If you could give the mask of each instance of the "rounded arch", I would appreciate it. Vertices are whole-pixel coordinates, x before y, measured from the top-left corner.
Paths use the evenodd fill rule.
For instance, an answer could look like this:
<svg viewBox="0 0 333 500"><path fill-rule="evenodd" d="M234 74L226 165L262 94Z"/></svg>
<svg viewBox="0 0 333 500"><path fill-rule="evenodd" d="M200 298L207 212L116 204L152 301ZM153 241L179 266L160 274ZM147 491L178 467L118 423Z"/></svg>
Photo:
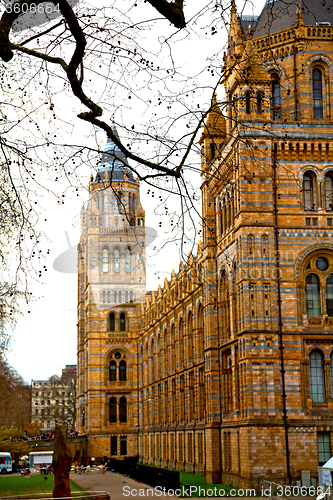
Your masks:
<svg viewBox="0 0 333 500"><path fill-rule="evenodd" d="M306 165L299 169L298 177L300 182L301 180L302 182L303 177L306 172L309 172L316 176L318 179L322 179L323 177L323 175L321 171L316 166L312 165Z"/></svg>
<svg viewBox="0 0 333 500"><path fill-rule="evenodd" d="M301 280L301 275L306 266L308 262L313 256L312 254L328 251L333 254L333 244L327 243L320 243L312 245L307 247L300 253L296 259L294 268L295 270L295 280Z"/></svg>
<svg viewBox="0 0 333 500"><path fill-rule="evenodd" d="M126 359L128 363L131 363L132 361L132 355L130 351L125 347L123 346L119 347L115 346L116 347L112 347L105 353L104 358L104 364L109 362L109 361L114 354L118 352L125 356L123 357Z"/></svg>
<svg viewBox="0 0 333 500"><path fill-rule="evenodd" d="M330 58L322 54L317 54L307 58L309 59L305 62L304 67L305 72L310 73L310 72L315 64L319 64L328 69L332 69L332 62Z"/></svg>

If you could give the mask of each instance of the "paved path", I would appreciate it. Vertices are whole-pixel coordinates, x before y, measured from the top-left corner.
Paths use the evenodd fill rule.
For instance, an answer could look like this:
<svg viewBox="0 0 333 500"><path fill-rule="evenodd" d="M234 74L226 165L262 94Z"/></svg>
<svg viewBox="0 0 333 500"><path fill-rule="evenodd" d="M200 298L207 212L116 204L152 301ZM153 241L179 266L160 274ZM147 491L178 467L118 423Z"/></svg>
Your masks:
<svg viewBox="0 0 333 500"><path fill-rule="evenodd" d="M117 473L106 471L105 474L101 473L92 472L80 474L74 473L70 473L70 478L83 488L92 491L105 491L109 492L111 496L111 500L124 500L134 498L135 496L143 498L147 497L151 498L154 497L163 499L172 497L163 492L155 492L154 488Z"/></svg>
<svg viewBox="0 0 333 500"><path fill-rule="evenodd" d="M106 471L105 474L92 472L81 474L71 473L70 477L81 487L91 491L105 491L109 492L111 496L111 500L125 500L137 497L142 498L159 498L163 500L167 498L178 498L169 494L166 492L158 492L152 487L134 480L123 475ZM210 496L204 497L200 497L200 500L207 500L213 498L222 498L230 500L245 500L246 498L250 499L250 496L236 497L229 497L223 496L223 493L211 494L208 488L207 494ZM184 496L186 499L186 492Z"/></svg>

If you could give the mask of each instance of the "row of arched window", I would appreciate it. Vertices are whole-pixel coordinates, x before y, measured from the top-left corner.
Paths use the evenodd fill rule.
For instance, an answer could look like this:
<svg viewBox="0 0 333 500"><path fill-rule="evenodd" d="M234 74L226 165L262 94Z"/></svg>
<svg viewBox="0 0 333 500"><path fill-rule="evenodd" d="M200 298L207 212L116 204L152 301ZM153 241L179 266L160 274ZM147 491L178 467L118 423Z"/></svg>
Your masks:
<svg viewBox="0 0 333 500"><path fill-rule="evenodd" d="M125 202L126 204L126 197L122 191L112 191L112 193L109 189L107 193L102 192L98 192L98 193L94 195L94 200L96 204L97 209L104 212L105 207L108 203L111 208L115 208L117 204L119 209L124 207ZM130 192L128 195L128 208L130 212L135 212L136 197L135 193Z"/></svg>
<svg viewBox="0 0 333 500"><path fill-rule="evenodd" d="M111 360L109 364L109 381L113 382L118 381L123 382L127 380L127 369L126 360L121 360L118 364L116 360Z"/></svg>
<svg viewBox="0 0 333 500"><path fill-rule="evenodd" d="M312 110L314 119L323 119L323 78L322 69L316 66L312 71ZM276 71L271 74L271 117L273 121L277 121L281 120L281 91L280 76ZM263 110L263 92L260 90L255 93L256 103L256 112L260 114ZM251 102L253 94L249 89L245 93L245 112L249 115L251 112Z"/></svg>
<svg viewBox="0 0 333 500"><path fill-rule="evenodd" d="M128 290L123 291L119 290L112 290L114 291L108 290L102 290L101 295L101 299L102 303L122 303L133 302L134 298L134 293L132 290L128 291Z"/></svg>
<svg viewBox="0 0 333 500"><path fill-rule="evenodd" d="M325 280L325 287L323 291L325 295L325 299L323 304L321 298L321 293L320 280L318 275L313 273L309 273L306 278L305 292L306 296L306 311L308 317L320 317L323 313L329 317L333 317L333 274L328 275ZM326 311L322 311L322 305L324 306L325 310Z"/></svg>
<svg viewBox="0 0 333 500"><path fill-rule="evenodd" d="M175 323L171 323L170 328L165 328L158 334L156 338L152 338L150 343L147 341L141 349L141 364L147 368L147 376L144 380L157 380L162 377L164 373L173 373L183 368L184 362L192 364L198 359L203 359L204 355L204 317L202 304L199 304L198 308L196 325L194 322L192 310L188 312L186 324L182 316L178 321L177 330ZM196 330L194 334L194 327Z"/></svg>
<svg viewBox="0 0 333 500"><path fill-rule="evenodd" d="M107 248L103 248L102 253L102 269L103 273L107 273L111 270L111 266L113 267L113 271L117 273L120 272L120 251L117 247L113 252L113 256ZM131 270L131 257L132 255L130 246L125 249L125 271L129 273Z"/></svg>
<svg viewBox="0 0 333 500"><path fill-rule="evenodd" d="M119 398L119 402L118 402L116 397L111 397L109 401L109 422L112 423L127 423L127 399L123 396Z"/></svg>
<svg viewBox="0 0 333 500"><path fill-rule="evenodd" d="M327 398L328 386L330 389L330 394L332 398L333 392L333 352L331 353L330 360L329 377L325 374L324 363L324 357L322 351L318 349L314 349L310 354L309 376L310 378L310 392L311 398L313 403L325 403Z"/></svg>
<svg viewBox="0 0 333 500"><path fill-rule="evenodd" d="M303 191L303 206L304 210L314 210L318 207L316 201L319 200L317 184L317 179L316 174L312 171L308 171L304 173L303 178L302 193ZM327 211L332 211L333 207L333 171L328 171L325 175L323 187L323 202L322 207Z"/></svg>
<svg viewBox="0 0 333 500"><path fill-rule="evenodd" d="M121 312L118 318L114 313L109 313L108 319L107 330L111 332L118 331L116 330L122 331L126 331L126 316L124 312Z"/></svg>

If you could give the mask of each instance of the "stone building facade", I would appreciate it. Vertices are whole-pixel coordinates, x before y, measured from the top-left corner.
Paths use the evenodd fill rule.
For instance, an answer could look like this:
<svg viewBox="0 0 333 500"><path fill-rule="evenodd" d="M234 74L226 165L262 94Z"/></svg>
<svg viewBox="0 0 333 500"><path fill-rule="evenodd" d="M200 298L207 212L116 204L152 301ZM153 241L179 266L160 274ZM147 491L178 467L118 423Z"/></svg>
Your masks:
<svg viewBox="0 0 333 500"><path fill-rule="evenodd" d="M71 428L75 428L76 418L76 389L77 365L67 365L62 371L61 377L53 376L46 380L31 380L31 422L39 422L43 424L42 430L46 432L55 429L55 425L62 420L66 420Z"/></svg>
<svg viewBox="0 0 333 500"><path fill-rule="evenodd" d="M202 238L196 256L189 254L186 264L181 263L177 274L126 312L133 320L126 340L110 336L106 319L114 307L98 310L97 303L89 298L89 282L81 271L79 289L79 377L91 377L92 391L81 398L93 421L91 443L103 438L103 454L110 455L113 433L125 433L119 422L109 425L108 408L112 398L124 393L124 387L107 379L112 352L130 357L132 377L127 389L131 418L127 425L133 446L128 454L138 454L142 462L205 474L208 481L250 485L262 477L285 481L307 470L316 478L318 467L332 455L333 407L333 183L332 103L333 67L333 2L311 3L311 10L295 1L269 0L258 18L238 16L232 0L228 49L225 55L222 82L227 98L224 107L219 106L215 95L200 141L202 149ZM102 264L103 233L90 229L96 240L94 259ZM86 345L83 330L88 321L97 334L86 333ZM100 271L96 270L96 286L101 288Z"/></svg>

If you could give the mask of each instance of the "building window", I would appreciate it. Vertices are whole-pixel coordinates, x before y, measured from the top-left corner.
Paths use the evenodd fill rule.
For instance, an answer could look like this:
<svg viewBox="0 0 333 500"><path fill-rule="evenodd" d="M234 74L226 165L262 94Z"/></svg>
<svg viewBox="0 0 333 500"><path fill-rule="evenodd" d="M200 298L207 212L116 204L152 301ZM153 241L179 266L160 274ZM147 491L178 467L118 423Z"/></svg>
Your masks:
<svg viewBox="0 0 333 500"><path fill-rule="evenodd" d="M108 272L109 270L109 255L108 250L104 248L102 254L102 271L104 272Z"/></svg>
<svg viewBox="0 0 333 500"><path fill-rule="evenodd" d="M125 313L121 313L120 316L120 331L125 331L126 323Z"/></svg>
<svg viewBox="0 0 333 500"><path fill-rule="evenodd" d="M310 392L313 403L324 403L326 400L325 387L324 366L323 355L319 350L315 350L310 353L310 366L309 370L310 374Z"/></svg>
<svg viewBox="0 0 333 500"><path fill-rule="evenodd" d="M125 258L125 269L127 273L131 272L131 249L129 248L127 248Z"/></svg>
<svg viewBox="0 0 333 500"><path fill-rule="evenodd" d="M214 142L212 142L209 144L210 152L210 156L211 160L214 160L216 151L216 147Z"/></svg>
<svg viewBox="0 0 333 500"><path fill-rule="evenodd" d="M122 423L126 423L127 421L127 401L125 397L121 397L119 403L119 422ZM121 454L123 454L122 452Z"/></svg>
<svg viewBox="0 0 333 500"><path fill-rule="evenodd" d="M333 352L331 353L330 362L330 380L331 388L330 386L331 392L331 398L333 395Z"/></svg>
<svg viewBox="0 0 333 500"><path fill-rule="evenodd" d="M120 273L120 254L119 249L115 249L114 252L114 271L118 273L119 271Z"/></svg>
<svg viewBox="0 0 333 500"><path fill-rule="evenodd" d="M127 455L127 436L121 436L120 439L120 454L123 455Z"/></svg>
<svg viewBox="0 0 333 500"><path fill-rule="evenodd" d="M333 274L330 274L326 279L326 291L325 289L326 295L326 312L329 317L333 317Z"/></svg>
<svg viewBox="0 0 333 500"><path fill-rule="evenodd" d="M318 455L318 461L320 466L324 465L331 457L330 446L330 434L327 432L319 432L317 433Z"/></svg>
<svg viewBox="0 0 333 500"><path fill-rule="evenodd" d="M262 113L262 105L263 97L263 93L262 91L258 91L257 94L257 113L260 114Z"/></svg>
<svg viewBox="0 0 333 500"><path fill-rule="evenodd" d="M247 114L250 114L251 110L251 95L250 91L246 91L245 96L245 109Z"/></svg>
<svg viewBox="0 0 333 500"><path fill-rule="evenodd" d="M126 381L126 362L127 361L121 360L119 364L119 380L122 381Z"/></svg>
<svg viewBox="0 0 333 500"><path fill-rule="evenodd" d="M109 316L109 330L113 332L115 331L115 316L112 312Z"/></svg>
<svg viewBox="0 0 333 500"><path fill-rule="evenodd" d="M275 74L272 75L272 118L275 122L276 121L281 119L281 92L279 75L275 73Z"/></svg>
<svg viewBox="0 0 333 500"><path fill-rule="evenodd" d="M307 275L306 280L305 294L306 296L306 309L308 317L317 317L321 315L320 294L320 290L319 279L316 274L310 273L312 274Z"/></svg>
<svg viewBox="0 0 333 500"><path fill-rule="evenodd" d="M116 381L116 373L117 369L116 362L114 361L110 361L109 366L109 381Z"/></svg>
<svg viewBox="0 0 333 500"><path fill-rule="evenodd" d="M112 423L117 423L117 402L115 397L111 397L109 403L109 422Z"/></svg>
<svg viewBox="0 0 333 500"><path fill-rule="evenodd" d="M314 119L323 119L323 110L322 87L322 72L319 68L315 68L312 73L312 80L313 102L313 115Z"/></svg>
<svg viewBox="0 0 333 500"><path fill-rule="evenodd" d="M311 174L307 173L303 175L303 206L304 210L313 210L314 208L313 193L313 178Z"/></svg>
<svg viewBox="0 0 333 500"><path fill-rule="evenodd" d="M332 226L332 220L333 219L329 218L327 220L327 226Z"/></svg>
<svg viewBox="0 0 333 500"><path fill-rule="evenodd" d="M111 455L117 455L117 436L111 436Z"/></svg>
<svg viewBox="0 0 333 500"><path fill-rule="evenodd" d="M311 219L310 218L306 218L305 220L306 224L306 226L310 226L311 224Z"/></svg>
<svg viewBox="0 0 333 500"><path fill-rule="evenodd" d="M333 176L331 172L325 175L324 189L325 205L325 209L330 212L333 208Z"/></svg>

